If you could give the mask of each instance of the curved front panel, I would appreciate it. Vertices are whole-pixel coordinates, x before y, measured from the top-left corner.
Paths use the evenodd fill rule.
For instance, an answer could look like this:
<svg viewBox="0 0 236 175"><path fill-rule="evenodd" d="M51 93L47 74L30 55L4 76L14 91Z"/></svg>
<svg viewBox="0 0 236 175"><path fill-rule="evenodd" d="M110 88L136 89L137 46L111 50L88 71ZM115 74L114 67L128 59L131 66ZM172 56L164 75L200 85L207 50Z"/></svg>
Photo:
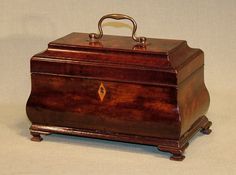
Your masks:
<svg viewBox="0 0 236 175"><path fill-rule="evenodd" d="M46 74L32 73L32 91L27 104L27 115L33 124L37 124L51 126L58 126L74 128L89 129L97 130L105 132L121 133L133 135L137 135L173 139L178 139L180 135L180 124L177 103L177 91L175 87L169 87L148 85L96 80L76 77L62 76Z"/></svg>

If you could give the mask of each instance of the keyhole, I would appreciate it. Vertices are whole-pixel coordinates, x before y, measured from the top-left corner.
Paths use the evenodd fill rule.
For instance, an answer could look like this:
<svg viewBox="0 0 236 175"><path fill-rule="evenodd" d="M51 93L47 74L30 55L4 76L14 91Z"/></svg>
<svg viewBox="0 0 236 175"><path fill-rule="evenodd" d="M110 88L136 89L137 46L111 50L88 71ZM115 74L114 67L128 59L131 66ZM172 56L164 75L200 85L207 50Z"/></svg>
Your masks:
<svg viewBox="0 0 236 175"><path fill-rule="evenodd" d="M102 86L100 89L100 93L103 94L104 94L104 88Z"/></svg>
<svg viewBox="0 0 236 175"><path fill-rule="evenodd" d="M98 90L98 94L100 98L101 101L103 101L103 97L104 98L106 94L106 90L103 84L104 83L101 83Z"/></svg>

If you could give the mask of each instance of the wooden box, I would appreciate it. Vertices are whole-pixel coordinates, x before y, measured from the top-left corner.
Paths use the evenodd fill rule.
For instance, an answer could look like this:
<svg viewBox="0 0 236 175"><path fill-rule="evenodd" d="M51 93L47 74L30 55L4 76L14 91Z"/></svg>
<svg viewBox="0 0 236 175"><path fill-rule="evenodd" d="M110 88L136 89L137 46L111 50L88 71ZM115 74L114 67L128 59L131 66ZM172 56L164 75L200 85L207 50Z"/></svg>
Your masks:
<svg viewBox="0 0 236 175"><path fill-rule="evenodd" d="M111 14L103 17L99 22L100 34L72 33L55 41L49 43L47 50L33 56L31 60L31 72L32 90L26 108L28 117L32 123L30 130L33 142L42 140L40 135L56 133L128 142L152 145L156 146L160 150L172 153L171 159L181 161L184 157L183 152L192 136L199 131L209 135L211 123L205 116L209 106L209 95L204 83L204 56L201 50L188 47L186 41L180 40L154 39L134 36L137 28L135 21L130 17L123 15ZM134 24L133 37L102 35L101 23L105 18L122 19L129 19Z"/></svg>

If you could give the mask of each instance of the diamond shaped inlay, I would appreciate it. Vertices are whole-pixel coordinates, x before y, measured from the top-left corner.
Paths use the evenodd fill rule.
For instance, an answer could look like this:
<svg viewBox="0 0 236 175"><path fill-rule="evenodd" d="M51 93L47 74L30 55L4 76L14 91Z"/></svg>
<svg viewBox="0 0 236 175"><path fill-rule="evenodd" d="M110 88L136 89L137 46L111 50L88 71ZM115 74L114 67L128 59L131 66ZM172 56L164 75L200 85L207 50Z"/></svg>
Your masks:
<svg viewBox="0 0 236 175"><path fill-rule="evenodd" d="M103 84L104 83L101 83L98 90L98 94L100 98L101 102L102 102L106 94L106 90Z"/></svg>

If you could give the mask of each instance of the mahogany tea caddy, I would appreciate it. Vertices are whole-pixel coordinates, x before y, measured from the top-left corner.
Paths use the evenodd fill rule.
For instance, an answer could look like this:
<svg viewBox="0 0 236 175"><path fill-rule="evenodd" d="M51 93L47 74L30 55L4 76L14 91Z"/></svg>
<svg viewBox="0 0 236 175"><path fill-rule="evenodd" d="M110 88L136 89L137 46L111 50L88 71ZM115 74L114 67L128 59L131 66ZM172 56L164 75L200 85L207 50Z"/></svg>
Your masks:
<svg viewBox="0 0 236 175"><path fill-rule="evenodd" d="M99 34L73 33L49 43L46 50L33 56L31 60L31 74L32 90L26 106L27 115L32 123L30 130L33 141L42 141L41 135L55 134L63 134L94 138L151 145L155 146L162 151L171 152L171 160L184 160L183 152L189 144L189 140L199 131L209 135L211 123L205 115L209 106L209 95L204 82L204 56L202 50L190 48L184 40L155 39L135 36L137 25L133 18L126 15L116 14L110 14L101 18L98 24ZM121 36L103 35L102 23L105 18L110 18L118 20L127 19L131 21L133 25L132 37Z"/></svg>

